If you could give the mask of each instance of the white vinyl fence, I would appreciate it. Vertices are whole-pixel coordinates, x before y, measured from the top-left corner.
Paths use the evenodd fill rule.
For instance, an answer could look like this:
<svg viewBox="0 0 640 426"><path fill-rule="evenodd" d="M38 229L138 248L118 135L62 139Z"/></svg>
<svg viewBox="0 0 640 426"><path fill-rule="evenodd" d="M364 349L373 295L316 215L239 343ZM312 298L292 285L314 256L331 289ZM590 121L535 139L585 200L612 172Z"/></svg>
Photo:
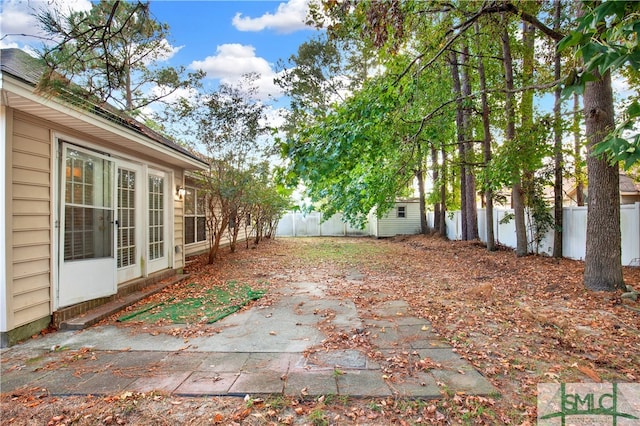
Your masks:
<svg viewBox="0 0 640 426"><path fill-rule="evenodd" d="M276 235L284 237L307 236L369 236L375 234L368 223L363 231L350 226L342 221L342 217L339 213L322 223L322 213L316 212L308 214L303 214L299 212L289 212L283 216L278 225ZM583 207L565 207L563 219L564 228L563 237L563 257L581 260L585 258L586 242L586 226L587 206ZM630 266L640 266L640 203L619 206L621 207L622 264ZM499 223L506 216L514 210L495 208L494 213L494 233L497 242L502 245L515 248L516 244L514 221ZM461 216L459 211L447 212L447 235L449 239L459 240L461 236ZM537 249L539 253L550 255L553 251L553 233L551 230L543 239ZM486 243L485 209L478 209L479 236L482 241ZM430 212L427 219L430 227L433 227L433 213ZM530 245L530 251L535 253L536 247Z"/></svg>
<svg viewBox="0 0 640 426"><path fill-rule="evenodd" d="M582 207L563 207L563 256L569 258L580 260L584 260L586 248L587 206ZM620 205L621 213L621 237L622 253L621 260L623 265L632 266L640 266L640 203ZM514 248L516 247L515 225L513 220L503 224L499 223L506 215L514 213L512 209L496 209L494 211L494 235L497 242L502 245ZM461 240L461 214L459 210L452 212L447 212L447 238L454 240ZM538 253L551 255L553 251L553 231L549 231L542 240L538 248ZM478 209L479 236L482 241L486 243L485 209ZM429 226L433 226L433 212L427 218ZM537 248L530 245L529 252L535 252Z"/></svg>
<svg viewBox="0 0 640 426"><path fill-rule="evenodd" d="M288 212L280 220L276 232L276 236L289 237L329 236L366 236L370 235L368 223L363 230L354 227L342 221L342 214L337 214L322 223L323 214L319 212L313 212L306 214L298 212Z"/></svg>

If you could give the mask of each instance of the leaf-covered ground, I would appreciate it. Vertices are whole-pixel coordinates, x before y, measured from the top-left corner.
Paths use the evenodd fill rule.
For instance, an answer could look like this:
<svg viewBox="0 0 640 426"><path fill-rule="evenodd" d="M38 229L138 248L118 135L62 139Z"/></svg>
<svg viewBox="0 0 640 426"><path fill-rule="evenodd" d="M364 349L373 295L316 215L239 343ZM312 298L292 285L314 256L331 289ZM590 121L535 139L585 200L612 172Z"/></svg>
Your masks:
<svg viewBox="0 0 640 426"><path fill-rule="evenodd" d="M478 242L449 242L436 237L414 236L381 240L362 238L279 239L233 253L227 253L214 265L205 265L202 257L189 263L190 280L174 286L131 308L127 312L171 300L190 300L233 281L267 293L264 297L247 305L271 303L270 289L300 280L322 282L333 295L352 299L363 312L386 300L406 299L415 315L431 320L435 330L502 392L498 397L474 397L443 392L442 399L430 401L366 400L327 395L319 399L295 398L183 398L159 394L127 394L104 397L50 397L35 388L2 395L1 424L77 424L196 425L219 424L307 424L311 425L346 424L536 424L536 384L549 382L640 381L640 304L615 293L596 293L585 291L582 284L583 262L534 256L517 258L510 249L489 253ZM121 313L106 321L146 333L167 333L181 335L184 339L216 333L216 325L201 321L174 329L163 320L152 323L132 320L118 324ZM370 343L361 334L349 339L325 326L326 344L340 344L370 352ZM625 283L640 288L640 268L624 268ZM400 360L392 360L384 367L391 370L406 368ZM358 285L348 278L358 273Z"/></svg>

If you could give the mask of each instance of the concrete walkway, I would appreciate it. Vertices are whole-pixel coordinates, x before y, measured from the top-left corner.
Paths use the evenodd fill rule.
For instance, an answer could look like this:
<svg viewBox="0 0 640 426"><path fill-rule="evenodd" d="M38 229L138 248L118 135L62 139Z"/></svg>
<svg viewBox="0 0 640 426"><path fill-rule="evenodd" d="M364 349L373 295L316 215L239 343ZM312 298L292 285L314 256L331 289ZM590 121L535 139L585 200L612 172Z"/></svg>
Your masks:
<svg viewBox="0 0 640 426"><path fill-rule="evenodd" d="M433 332L428 321L411 316L407 304L399 300L385 303L370 311L360 313L351 300L337 299L326 296L322 285L311 282L297 282L276 293L273 306L247 309L212 325L221 332L210 336L185 339L161 333L146 334L115 326L96 326L80 331L57 332L2 350L1 391L5 393L21 388L45 389L53 395L119 394L126 391L137 392L157 391L178 396L232 396L282 394L295 396L344 395L355 397L379 397L392 396L429 399L439 397L444 389L478 395L497 393L496 389L466 361ZM341 332L345 342L359 340L369 342L370 353L364 353L346 344L322 345L327 336L320 330L326 327L334 327L333 331Z"/></svg>

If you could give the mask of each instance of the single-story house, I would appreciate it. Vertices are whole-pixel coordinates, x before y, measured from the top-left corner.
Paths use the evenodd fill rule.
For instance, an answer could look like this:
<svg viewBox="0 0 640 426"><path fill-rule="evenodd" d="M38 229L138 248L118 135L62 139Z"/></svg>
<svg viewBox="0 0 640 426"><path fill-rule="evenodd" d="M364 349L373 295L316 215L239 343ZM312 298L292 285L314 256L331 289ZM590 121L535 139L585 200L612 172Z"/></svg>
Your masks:
<svg viewBox="0 0 640 426"><path fill-rule="evenodd" d="M185 200L195 195L185 191L185 171L206 169L207 164L192 153L111 107L84 102L78 106L59 97L43 95L34 90L43 69L38 61L19 49L2 49L0 53L0 136L3 152L0 175L4 189L4 197L0 197L0 239L0 343L4 347L37 333L68 313L75 315L113 297L121 289L174 274L184 266L186 246L200 241L202 234L202 219L199 211L185 211Z"/></svg>

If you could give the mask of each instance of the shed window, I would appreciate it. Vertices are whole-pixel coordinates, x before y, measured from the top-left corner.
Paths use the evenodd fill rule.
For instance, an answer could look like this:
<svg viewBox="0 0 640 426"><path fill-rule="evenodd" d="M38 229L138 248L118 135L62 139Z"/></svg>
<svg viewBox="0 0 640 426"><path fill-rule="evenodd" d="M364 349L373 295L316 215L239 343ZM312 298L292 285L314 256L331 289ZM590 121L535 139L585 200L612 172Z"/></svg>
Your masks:
<svg viewBox="0 0 640 426"><path fill-rule="evenodd" d="M397 218L406 218L406 207L404 206L397 206Z"/></svg>
<svg viewBox="0 0 640 426"><path fill-rule="evenodd" d="M185 202L184 207L185 211L184 215L185 227L185 244L190 244L200 242L206 240L206 213L205 192L197 189L198 188L186 187L185 196Z"/></svg>

